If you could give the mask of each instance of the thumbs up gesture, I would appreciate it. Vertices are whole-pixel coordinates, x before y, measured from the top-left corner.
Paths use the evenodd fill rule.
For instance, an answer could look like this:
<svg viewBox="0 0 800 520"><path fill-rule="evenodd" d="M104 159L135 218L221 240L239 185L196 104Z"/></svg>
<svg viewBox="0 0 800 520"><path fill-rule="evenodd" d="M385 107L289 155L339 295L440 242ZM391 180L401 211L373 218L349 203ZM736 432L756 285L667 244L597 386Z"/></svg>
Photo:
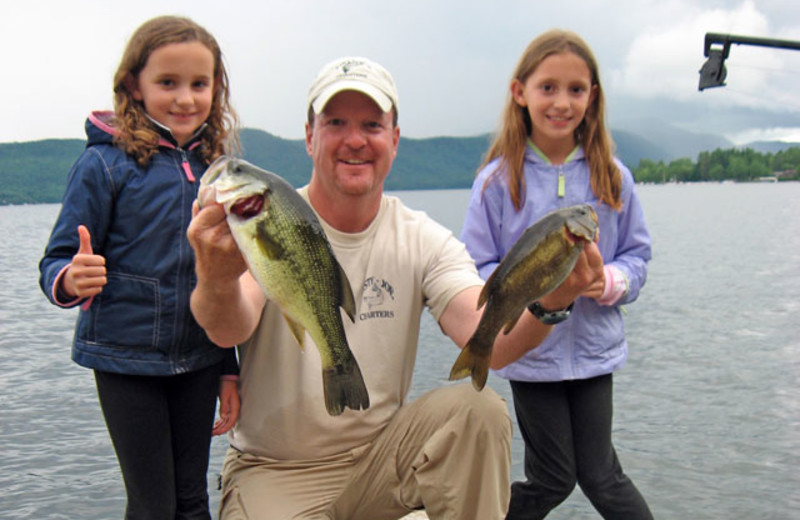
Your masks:
<svg viewBox="0 0 800 520"><path fill-rule="evenodd" d="M100 255L95 255L92 250L90 233L84 225L79 225L78 230L80 242L78 251L73 257L72 262L62 280L62 290L71 297L90 298L100 293L107 282L106 275L105 258Z"/></svg>

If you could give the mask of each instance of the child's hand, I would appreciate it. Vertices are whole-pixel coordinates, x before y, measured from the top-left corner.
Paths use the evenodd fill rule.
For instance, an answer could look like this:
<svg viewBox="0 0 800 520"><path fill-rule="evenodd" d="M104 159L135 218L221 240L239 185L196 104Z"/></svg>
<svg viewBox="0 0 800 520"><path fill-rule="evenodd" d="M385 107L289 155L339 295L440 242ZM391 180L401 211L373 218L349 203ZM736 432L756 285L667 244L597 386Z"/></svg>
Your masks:
<svg viewBox="0 0 800 520"><path fill-rule="evenodd" d="M599 242L599 236L600 230L598 229L595 235L592 253L596 253L596 255L599 259L599 261L589 262L593 267L592 271L594 275L591 282L580 295L588 298L599 299L602 295L605 289L606 280L605 279L605 270L601 255L597 246ZM583 254L586 254L586 247Z"/></svg>
<svg viewBox="0 0 800 520"><path fill-rule="evenodd" d="M240 401L238 391L238 382L234 380L223 380L220 382L219 399L219 417L212 430L212 435L216 436L221 435L229 431L234 425L238 418L240 405Z"/></svg>
<svg viewBox="0 0 800 520"><path fill-rule="evenodd" d="M103 286L107 284L105 261L103 256L93 254L90 234L86 226L80 225L78 229L80 244L78 252L74 255L70 266L62 278L61 287L64 293L71 297L90 298L102 292Z"/></svg>
<svg viewBox="0 0 800 520"><path fill-rule="evenodd" d="M606 284L605 271L603 268L602 270L596 271L594 280L587 286L581 294L581 296L597 300L600 299L604 292Z"/></svg>

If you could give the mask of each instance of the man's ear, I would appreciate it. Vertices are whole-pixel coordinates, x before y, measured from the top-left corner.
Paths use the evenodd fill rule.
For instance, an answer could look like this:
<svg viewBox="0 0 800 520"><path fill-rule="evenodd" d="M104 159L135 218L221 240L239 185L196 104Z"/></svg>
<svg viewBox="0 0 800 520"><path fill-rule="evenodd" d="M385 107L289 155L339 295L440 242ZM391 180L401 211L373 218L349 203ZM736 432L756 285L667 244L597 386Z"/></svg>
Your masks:
<svg viewBox="0 0 800 520"><path fill-rule="evenodd" d="M306 121L305 126L305 142L307 154L312 157L312 148L313 128L313 124Z"/></svg>

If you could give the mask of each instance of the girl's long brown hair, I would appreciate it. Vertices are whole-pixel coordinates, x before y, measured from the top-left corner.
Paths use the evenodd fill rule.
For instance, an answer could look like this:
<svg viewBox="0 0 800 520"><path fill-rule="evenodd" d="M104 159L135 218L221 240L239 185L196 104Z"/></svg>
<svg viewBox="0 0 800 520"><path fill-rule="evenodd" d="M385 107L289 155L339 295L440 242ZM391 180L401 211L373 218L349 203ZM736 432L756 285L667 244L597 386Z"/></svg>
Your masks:
<svg viewBox="0 0 800 520"><path fill-rule="evenodd" d="M144 167L158 150L159 134L146 115L144 105L133 98L133 91L139 74L154 51L165 45L175 43L200 42L211 51L214 61L214 88L212 104L206 127L200 138L198 153L203 161L208 164L219 156L231 151L238 151L238 118L230 103L228 75L224 65L221 50L215 38L202 27L190 19L176 16L162 16L151 19L140 26L130 38L114 77L114 126L119 131L114 141Z"/></svg>
<svg viewBox="0 0 800 520"><path fill-rule="evenodd" d="M616 210L621 210L621 173L613 159L614 144L605 126L605 100L599 77L597 62L590 48L582 38L573 32L557 29L553 29L542 34L531 42L522 55L516 67L513 78L524 84L543 60L554 54L571 52L583 59L589 68L592 78L592 85L596 87L596 98L588 109L582 122L575 131L575 141L583 146L589 166L592 190L597 198ZM534 130L527 108L518 105L509 92L502 115L500 127L479 170L495 159L501 159L495 174L506 170L510 194L515 208L518 212L523 203L524 182L523 165L527 140Z"/></svg>

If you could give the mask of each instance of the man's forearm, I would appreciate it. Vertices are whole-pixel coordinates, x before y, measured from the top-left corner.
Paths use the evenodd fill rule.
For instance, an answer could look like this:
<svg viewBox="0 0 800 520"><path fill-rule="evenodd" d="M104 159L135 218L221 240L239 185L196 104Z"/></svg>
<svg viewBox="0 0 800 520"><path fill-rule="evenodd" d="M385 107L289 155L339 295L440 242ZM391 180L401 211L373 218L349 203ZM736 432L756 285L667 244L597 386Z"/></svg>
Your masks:
<svg viewBox="0 0 800 520"><path fill-rule="evenodd" d="M192 311L199 325L204 329L211 340L216 344L222 347L232 347L245 341L250 337L258 324L265 300L262 292L249 275L245 273L238 282L222 287L200 281L192 293L190 303Z"/></svg>

